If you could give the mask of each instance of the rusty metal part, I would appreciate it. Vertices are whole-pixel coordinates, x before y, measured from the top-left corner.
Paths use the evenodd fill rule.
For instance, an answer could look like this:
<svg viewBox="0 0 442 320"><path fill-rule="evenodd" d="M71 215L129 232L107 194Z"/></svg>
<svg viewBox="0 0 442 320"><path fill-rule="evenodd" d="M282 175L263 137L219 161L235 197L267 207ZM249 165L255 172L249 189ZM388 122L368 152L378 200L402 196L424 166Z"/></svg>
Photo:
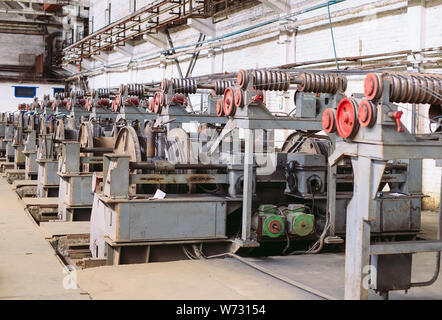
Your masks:
<svg viewBox="0 0 442 320"><path fill-rule="evenodd" d="M156 134L151 125L146 125L144 129L144 135L146 145L145 148L146 156L147 158L151 158L155 157L156 151L156 144L155 146L156 138Z"/></svg>
<svg viewBox="0 0 442 320"><path fill-rule="evenodd" d="M255 70L253 73L253 85L256 89L260 90L277 91L286 91L289 89L291 76L286 72L276 71ZM244 76L241 70L238 76L238 83L242 82L243 84L244 80L242 80ZM241 89L242 87L240 83Z"/></svg>
<svg viewBox="0 0 442 320"><path fill-rule="evenodd" d="M153 163L149 162L134 162L130 163L130 169L139 169L146 170L163 171L186 170L195 170L199 169L210 170L220 170L228 168L226 164L200 164L178 163L174 164L166 161L157 161Z"/></svg>
<svg viewBox="0 0 442 320"><path fill-rule="evenodd" d="M369 73L364 82L364 93L368 100L378 100L382 95L384 89L383 84L384 80L388 80L390 84L390 92L389 101L395 103L406 103L429 104L438 104L442 103L441 94L442 96L442 75L427 73L408 73L403 72L399 73L383 73L379 74Z"/></svg>
<svg viewBox="0 0 442 320"><path fill-rule="evenodd" d="M347 87L347 77L328 73L310 73L304 72L297 76L296 76L294 81L297 85L299 91L317 93L326 93L335 94L338 90L340 86L343 92Z"/></svg>
<svg viewBox="0 0 442 320"><path fill-rule="evenodd" d="M163 92L167 92L169 89L169 87L171 87L174 93L187 94L195 94L197 90L197 85L196 80L190 79L182 79L172 78L172 79L165 81L166 79L162 81L162 86ZM168 89L166 90L163 89L163 86Z"/></svg>
<svg viewBox="0 0 442 320"><path fill-rule="evenodd" d="M213 87L212 92L212 94L217 95L223 95L225 91L228 87L232 87L234 84L234 82L230 80L214 80L212 83Z"/></svg>
<svg viewBox="0 0 442 320"><path fill-rule="evenodd" d="M131 162L142 162L142 157L141 150L139 140L136 132L134 128L130 126L125 126L120 129L115 139L114 152L115 154L129 156Z"/></svg>

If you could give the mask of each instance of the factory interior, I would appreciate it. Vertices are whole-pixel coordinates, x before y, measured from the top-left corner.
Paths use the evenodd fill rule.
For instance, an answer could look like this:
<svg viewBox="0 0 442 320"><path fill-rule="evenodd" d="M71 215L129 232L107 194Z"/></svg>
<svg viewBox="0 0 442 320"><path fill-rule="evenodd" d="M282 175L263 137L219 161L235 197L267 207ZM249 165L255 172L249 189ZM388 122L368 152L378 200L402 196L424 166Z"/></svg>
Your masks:
<svg viewBox="0 0 442 320"><path fill-rule="evenodd" d="M187 306L168 308L178 316L220 317L227 314L270 317L271 301L318 300L442 300L441 250L442 238L442 0L0 0L0 251L0 300L146 300L189 301ZM225 306L204 310L204 301L226 301Z"/></svg>

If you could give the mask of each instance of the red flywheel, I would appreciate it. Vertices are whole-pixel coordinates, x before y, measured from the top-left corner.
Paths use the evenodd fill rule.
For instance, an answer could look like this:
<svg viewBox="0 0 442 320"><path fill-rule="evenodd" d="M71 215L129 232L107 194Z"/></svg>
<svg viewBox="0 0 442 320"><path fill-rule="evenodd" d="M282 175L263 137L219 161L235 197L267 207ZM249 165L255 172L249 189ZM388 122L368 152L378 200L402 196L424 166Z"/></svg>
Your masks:
<svg viewBox="0 0 442 320"><path fill-rule="evenodd" d="M336 112L334 109L328 108L329 109L325 109L322 116L322 124L323 130L327 133L331 133L336 131Z"/></svg>
<svg viewBox="0 0 442 320"><path fill-rule="evenodd" d="M234 103L234 90L230 87L225 90L224 95L223 103L224 113L227 116L234 116L234 115L236 111L236 107Z"/></svg>
<svg viewBox="0 0 442 320"><path fill-rule="evenodd" d="M376 122L377 112L376 106L371 102L363 99L359 105L358 112L358 119L361 125L365 127L369 127L369 128L373 127Z"/></svg>
<svg viewBox="0 0 442 320"><path fill-rule="evenodd" d="M381 97L383 90L383 81L382 76L379 75L374 73L368 73L364 81L364 93L367 99L370 100L375 100Z"/></svg>
<svg viewBox="0 0 442 320"><path fill-rule="evenodd" d="M359 128L359 124L357 110L357 104L355 100L350 98L344 98L339 102L336 113L336 124L337 130L340 136L347 139L352 139L357 133Z"/></svg>
<svg viewBox="0 0 442 320"><path fill-rule="evenodd" d="M218 99L216 103L216 112L218 117L220 117L224 116L223 101L222 99Z"/></svg>

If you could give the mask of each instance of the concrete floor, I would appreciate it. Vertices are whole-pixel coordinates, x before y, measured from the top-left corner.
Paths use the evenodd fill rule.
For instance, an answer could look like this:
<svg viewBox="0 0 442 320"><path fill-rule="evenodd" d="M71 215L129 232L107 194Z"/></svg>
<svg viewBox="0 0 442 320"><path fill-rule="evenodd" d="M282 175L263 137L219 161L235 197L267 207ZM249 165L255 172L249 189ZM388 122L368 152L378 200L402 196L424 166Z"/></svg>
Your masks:
<svg viewBox="0 0 442 320"><path fill-rule="evenodd" d="M78 272L78 279L80 287L89 293L93 299L254 299L319 299L318 297L262 273L232 258L145 264L135 265L109 266L82 270ZM322 292L337 299L344 299L344 253L324 253L317 255L309 255L259 258L247 258L247 259L280 275ZM413 255L413 265L412 282L428 281L434 273L435 253L422 253ZM442 274L434 285L428 287L411 289L407 295L403 292L390 292L390 299L442 299ZM436 238L437 224L437 214L433 212L423 212L422 222L423 230L421 237L431 239ZM373 293L369 299L380 300L379 296Z"/></svg>
<svg viewBox="0 0 442 320"><path fill-rule="evenodd" d="M67 282L67 272L63 273L64 268L50 245L44 238L35 222L24 211L24 205L4 178L0 178L0 299L89 299L88 294L81 290L63 289L63 281Z"/></svg>
<svg viewBox="0 0 442 320"><path fill-rule="evenodd" d="M64 289L63 285L66 275L63 271L63 266L39 228L23 210L23 205L5 179L0 179L0 299L187 299L319 299L318 297L260 272L232 258L204 260L98 267L75 272L80 289ZM343 299L344 269L344 253L260 258L246 258L276 273L320 291L337 299ZM390 299L442 299L442 277L430 287L412 289L407 295L402 292L392 292ZM426 281L432 276L434 265L434 253L414 254L412 281ZM424 231L423 236L427 238L435 238L436 213L426 212L423 216ZM369 299L380 299L377 295L372 294Z"/></svg>

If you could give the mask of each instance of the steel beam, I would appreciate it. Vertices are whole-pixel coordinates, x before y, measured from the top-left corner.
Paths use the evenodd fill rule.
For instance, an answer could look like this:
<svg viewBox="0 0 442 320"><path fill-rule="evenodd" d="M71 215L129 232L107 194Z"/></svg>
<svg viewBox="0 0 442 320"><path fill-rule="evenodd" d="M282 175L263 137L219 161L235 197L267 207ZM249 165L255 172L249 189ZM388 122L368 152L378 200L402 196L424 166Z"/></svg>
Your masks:
<svg viewBox="0 0 442 320"><path fill-rule="evenodd" d="M188 19L188 25L192 28L205 35L213 38L216 37L216 29L214 24L212 23L210 18L206 19L200 19L190 18L192 19Z"/></svg>
<svg viewBox="0 0 442 320"><path fill-rule="evenodd" d="M277 0L259 0L261 3L270 8L274 11L281 13L285 13L289 12L291 8L287 1Z"/></svg>
<svg viewBox="0 0 442 320"><path fill-rule="evenodd" d="M410 253L427 252L437 252L442 251L442 241L438 240L423 240L421 241L410 241L390 242L386 243L374 244L370 246L370 255L377 255L400 254Z"/></svg>

